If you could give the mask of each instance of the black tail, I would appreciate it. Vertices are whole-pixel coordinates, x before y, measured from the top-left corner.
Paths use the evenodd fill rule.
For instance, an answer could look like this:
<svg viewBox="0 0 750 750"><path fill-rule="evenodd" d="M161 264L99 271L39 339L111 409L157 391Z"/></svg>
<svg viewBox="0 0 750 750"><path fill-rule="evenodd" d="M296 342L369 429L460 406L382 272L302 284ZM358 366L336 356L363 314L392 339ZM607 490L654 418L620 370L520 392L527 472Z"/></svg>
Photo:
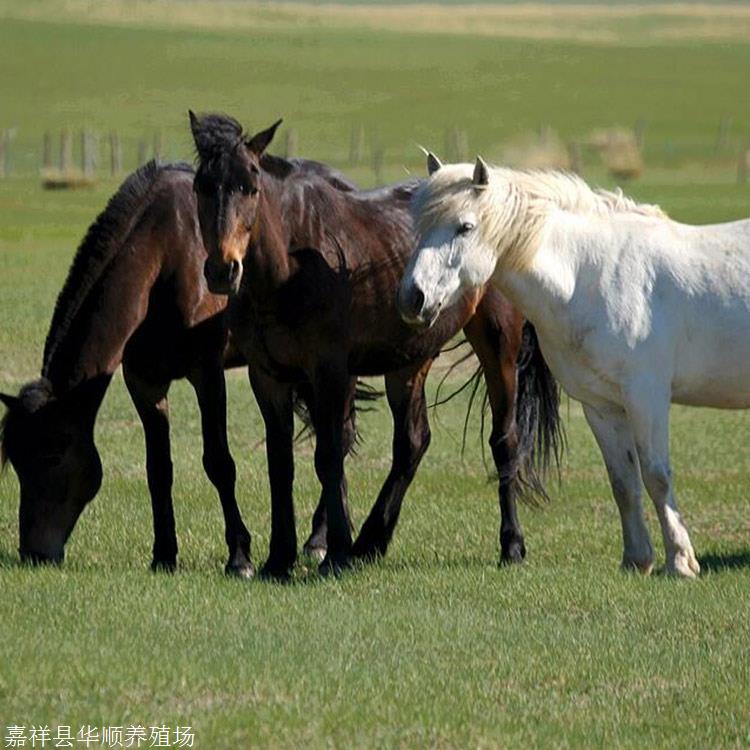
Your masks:
<svg viewBox="0 0 750 750"><path fill-rule="evenodd" d="M314 423L310 410L310 404L312 400L312 389L306 384L295 388L293 408L302 425L295 438L295 442L315 434ZM373 403L381 398L385 394L364 381L357 380L355 388L355 396L352 408L353 412L352 416L357 413L371 411L374 407L363 405ZM361 442L359 430L357 429L355 440L355 446Z"/></svg>
<svg viewBox="0 0 750 750"><path fill-rule="evenodd" d="M561 458L566 444L564 427L560 418L560 389L542 355L535 330L531 323L527 321L524 325L522 345L518 360L518 375L516 405L516 420L519 440L517 476L521 494L524 498L537 497L545 500L549 499L542 480L552 466L559 472Z"/></svg>
<svg viewBox="0 0 750 750"><path fill-rule="evenodd" d="M515 459L500 469L501 478L517 479L517 489L522 500L532 501L536 498L547 501L548 497L543 480L552 465L559 471L561 457L566 443L564 428L559 416L560 390L542 355L534 327L525 321L522 337L522 343L517 360L516 420L518 447ZM432 408L445 403L464 391L469 392L469 402L463 426L462 454L465 450L471 412L483 382L483 369L480 364L463 384L446 396L441 398L441 391L447 379L455 369L473 356L473 352L469 351L452 364L439 383ZM484 390L480 415L480 430L483 462L487 465L484 440L486 417L489 406L488 393ZM454 350L467 343L465 339L443 351Z"/></svg>

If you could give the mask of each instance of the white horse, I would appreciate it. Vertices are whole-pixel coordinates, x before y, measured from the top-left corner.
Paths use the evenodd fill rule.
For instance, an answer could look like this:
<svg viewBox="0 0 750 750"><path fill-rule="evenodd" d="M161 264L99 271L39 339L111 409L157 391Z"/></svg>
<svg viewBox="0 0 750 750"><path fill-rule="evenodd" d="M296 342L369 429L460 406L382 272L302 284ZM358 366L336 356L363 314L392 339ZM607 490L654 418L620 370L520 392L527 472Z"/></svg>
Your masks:
<svg viewBox="0 0 750 750"><path fill-rule="evenodd" d="M572 175L490 168L478 157L476 164L441 165L431 153L428 157L429 178L413 198L420 240L402 278L398 302L403 319L415 325L426 325L468 289L490 282L498 287L535 326L544 356L556 378L569 395L580 401L604 458L621 517L624 546L623 566L649 573L655 560L641 504L641 478L656 508L664 538L667 571L691 578L700 568L674 496L668 441L668 421L670 402L725 408L750 407L750 220L707 226L689 226L670 220L658 207L639 204L618 193L591 190L582 180Z"/></svg>

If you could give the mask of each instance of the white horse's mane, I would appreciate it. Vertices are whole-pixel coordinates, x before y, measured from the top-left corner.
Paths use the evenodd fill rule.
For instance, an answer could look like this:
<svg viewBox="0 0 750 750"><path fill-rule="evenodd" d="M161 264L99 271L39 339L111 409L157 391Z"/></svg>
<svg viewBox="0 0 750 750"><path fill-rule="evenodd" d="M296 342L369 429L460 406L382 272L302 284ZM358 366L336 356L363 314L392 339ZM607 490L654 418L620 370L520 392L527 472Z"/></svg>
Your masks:
<svg viewBox="0 0 750 750"><path fill-rule="evenodd" d="M555 208L576 213L603 216L625 213L662 218L668 218L659 206L639 203L624 195L620 189L613 191L592 188L577 175L552 171L524 171L498 167L490 168L489 184L480 188L473 185L474 164L453 164L441 167L418 191L414 200L419 232L424 235L438 224L457 219L469 212L477 214L484 239L497 249L499 261L509 268L522 269L528 267L538 248L547 216Z"/></svg>

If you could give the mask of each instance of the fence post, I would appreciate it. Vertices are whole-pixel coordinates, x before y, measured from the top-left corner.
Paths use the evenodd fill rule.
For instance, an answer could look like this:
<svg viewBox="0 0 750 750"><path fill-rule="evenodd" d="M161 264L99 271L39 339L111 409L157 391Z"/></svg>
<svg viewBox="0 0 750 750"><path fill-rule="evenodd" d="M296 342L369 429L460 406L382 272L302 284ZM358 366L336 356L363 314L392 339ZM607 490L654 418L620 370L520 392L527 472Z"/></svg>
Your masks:
<svg viewBox="0 0 750 750"><path fill-rule="evenodd" d="M383 178L383 169L385 161L385 149L382 143L377 142L372 149L372 166L375 177L375 181L377 185L382 185L384 181Z"/></svg>
<svg viewBox="0 0 750 750"><path fill-rule="evenodd" d="M582 174L583 168L583 161L581 145L580 143L574 141L569 143L568 149L570 164L570 168L572 172L579 175Z"/></svg>
<svg viewBox="0 0 750 750"><path fill-rule="evenodd" d="M159 130L160 131L155 132L153 139L153 156L154 160L159 161L163 160L164 154L164 142L163 131Z"/></svg>
<svg viewBox="0 0 750 750"><path fill-rule="evenodd" d="M362 161L365 148L365 132L364 127L361 123L359 126L353 126L350 139L349 164L353 166L359 165Z"/></svg>
<svg viewBox="0 0 750 750"><path fill-rule="evenodd" d="M454 126L446 130L445 137L445 153L446 159L450 162L462 162L468 160L468 137L466 131L460 128Z"/></svg>
<svg viewBox="0 0 750 750"><path fill-rule="evenodd" d="M750 148L745 148L740 153L737 171L737 180L738 184L743 185L748 184L750 176Z"/></svg>
<svg viewBox="0 0 750 750"><path fill-rule="evenodd" d="M726 151L729 145L730 137L730 132L732 124L732 117L723 116L720 121L715 147L715 152L718 153Z"/></svg>
<svg viewBox="0 0 750 750"><path fill-rule="evenodd" d="M297 155L298 149L298 138L296 129L290 129L286 132L285 139L285 157L288 159Z"/></svg>
<svg viewBox="0 0 750 750"><path fill-rule="evenodd" d="M112 177L116 177L122 173L122 154L120 140L118 135L115 131L111 131L109 136L110 158L110 172Z"/></svg>
<svg viewBox="0 0 750 750"><path fill-rule="evenodd" d="M69 130L66 128L61 131L60 142L60 172L63 174L70 172L73 161L73 151L71 134Z"/></svg>
<svg viewBox="0 0 750 750"><path fill-rule="evenodd" d="M456 149L455 140L455 128L447 128L445 132L444 143L444 151L445 157L448 162L452 162L456 161L455 154Z"/></svg>
<svg viewBox="0 0 750 750"><path fill-rule="evenodd" d="M52 137L50 131L45 131L43 138L42 165L43 170L49 170L52 166Z"/></svg>
<svg viewBox="0 0 750 750"><path fill-rule="evenodd" d="M634 128L634 134L637 147L643 152L645 142L645 136L647 125L645 118L641 117L637 119Z"/></svg>
<svg viewBox="0 0 750 750"><path fill-rule="evenodd" d="M457 162L464 162L468 160L468 136L465 130L457 128L455 135L456 156Z"/></svg>
<svg viewBox="0 0 750 750"><path fill-rule="evenodd" d="M538 128L538 142L541 146L545 147L549 145L552 140L552 127L547 123L541 123Z"/></svg>
<svg viewBox="0 0 750 750"><path fill-rule="evenodd" d="M82 173L87 177L93 177L96 171L97 163L98 140L95 133L87 129L83 129L81 136L81 161Z"/></svg>

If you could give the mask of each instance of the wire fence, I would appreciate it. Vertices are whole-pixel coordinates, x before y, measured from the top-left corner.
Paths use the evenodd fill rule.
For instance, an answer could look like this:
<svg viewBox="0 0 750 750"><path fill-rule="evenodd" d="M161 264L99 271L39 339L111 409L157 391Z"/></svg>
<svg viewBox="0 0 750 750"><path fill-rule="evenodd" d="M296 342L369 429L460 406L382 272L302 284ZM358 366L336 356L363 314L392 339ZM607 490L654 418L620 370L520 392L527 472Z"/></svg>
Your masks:
<svg viewBox="0 0 750 750"><path fill-rule="evenodd" d="M750 139L730 117L718 120L715 139L651 137L647 121L640 117L631 128L616 127L596 129L579 138L563 140L550 125L540 125L538 129L483 150L483 155L495 162L522 168L557 168L583 173L594 166L606 169L617 181L635 178L651 167L672 168L687 164L703 164L723 169L728 178L742 184L750 183ZM15 128L0 129L0 179L15 176L39 176L44 187L52 188L73 187L92 184L100 179L119 178L153 158L168 161L190 158L191 146L184 140L171 142L160 129L140 137L124 136L115 130L107 132L62 127L57 131L45 131L41 137L26 136ZM418 160L413 142L397 146L385 143L377 134L359 123L351 128L349 144L338 153L314 155L336 166L369 170L375 183L383 183L387 167L396 164L415 164ZM466 161L473 158L470 135L465 129L452 126L445 129L440 158L447 162ZM300 156L300 139L296 129L287 129L276 152L288 157Z"/></svg>

